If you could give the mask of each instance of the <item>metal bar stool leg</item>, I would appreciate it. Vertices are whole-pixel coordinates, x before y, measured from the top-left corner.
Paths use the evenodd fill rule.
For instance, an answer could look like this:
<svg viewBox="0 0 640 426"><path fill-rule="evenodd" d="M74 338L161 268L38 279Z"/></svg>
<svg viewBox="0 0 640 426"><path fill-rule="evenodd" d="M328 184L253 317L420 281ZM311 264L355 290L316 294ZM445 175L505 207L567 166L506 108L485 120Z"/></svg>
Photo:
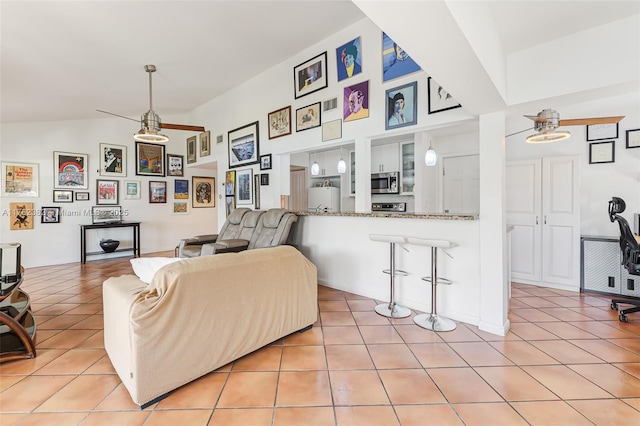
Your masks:
<svg viewBox="0 0 640 426"><path fill-rule="evenodd" d="M388 273L390 276L390 295L389 302L377 305L374 309L376 313L389 318L404 318L411 315L411 310L405 307L396 304L395 299L395 279L396 275L405 276L409 274L405 271L396 269L395 262L395 244L401 242L405 242L404 237L371 234L370 239L374 241L387 242L390 244L390 267L388 270L384 270L383 273Z"/></svg>

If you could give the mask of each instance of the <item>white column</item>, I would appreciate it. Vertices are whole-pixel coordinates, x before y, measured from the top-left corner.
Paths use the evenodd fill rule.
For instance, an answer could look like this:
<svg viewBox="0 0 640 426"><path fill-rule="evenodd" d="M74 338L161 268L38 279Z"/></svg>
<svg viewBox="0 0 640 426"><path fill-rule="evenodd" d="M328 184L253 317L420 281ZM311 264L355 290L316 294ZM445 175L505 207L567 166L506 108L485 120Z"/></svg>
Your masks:
<svg viewBox="0 0 640 426"><path fill-rule="evenodd" d="M505 150L505 117L503 111L481 115L479 123L480 181L480 228L479 232L480 278L480 329L495 334L504 335L509 331L508 310L508 254L506 228Z"/></svg>

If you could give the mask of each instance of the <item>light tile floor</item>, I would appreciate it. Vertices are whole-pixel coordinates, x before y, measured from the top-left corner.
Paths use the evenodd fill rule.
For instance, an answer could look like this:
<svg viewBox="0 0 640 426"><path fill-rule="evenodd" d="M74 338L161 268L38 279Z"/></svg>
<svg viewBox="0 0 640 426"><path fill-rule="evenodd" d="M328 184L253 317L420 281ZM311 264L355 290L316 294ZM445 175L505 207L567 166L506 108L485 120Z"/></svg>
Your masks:
<svg viewBox="0 0 640 426"><path fill-rule="evenodd" d="M377 301L322 286L318 288L319 319L313 329L278 340L171 393L166 399L142 411L134 405L111 365L103 346L101 284L108 277L132 272L128 259L119 259L27 269L23 287L30 295L38 326L36 359L0 363L0 425L43 425L429 425L640 425L640 315L630 314L630 323L620 323L606 296L568 292L513 283L510 311L511 331L503 337L480 331L477 327L459 323L455 331L437 334L414 325L411 318L390 320L372 312Z"/></svg>

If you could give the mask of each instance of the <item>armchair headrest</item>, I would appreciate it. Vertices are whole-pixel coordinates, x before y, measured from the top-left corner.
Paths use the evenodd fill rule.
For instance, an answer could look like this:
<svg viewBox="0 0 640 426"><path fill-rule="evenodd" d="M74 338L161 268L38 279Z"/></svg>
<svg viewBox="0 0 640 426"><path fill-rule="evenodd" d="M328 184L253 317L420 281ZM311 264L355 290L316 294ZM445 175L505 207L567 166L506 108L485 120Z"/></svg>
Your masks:
<svg viewBox="0 0 640 426"><path fill-rule="evenodd" d="M248 208L235 208L230 214L227 219L227 220L230 224L237 225L241 223L243 217L246 213L250 211L250 209Z"/></svg>
<svg viewBox="0 0 640 426"><path fill-rule="evenodd" d="M612 198L609 202L609 207L608 209L611 222L615 222L615 215L624 212L626 208L626 204L623 199L622 199L618 197L612 197Z"/></svg>
<svg viewBox="0 0 640 426"><path fill-rule="evenodd" d="M264 212L264 211L259 210L255 210L247 213L244 217L243 223L243 227L255 228L256 227L260 217Z"/></svg>
<svg viewBox="0 0 640 426"><path fill-rule="evenodd" d="M274 208L268 210L263 216L263 226L267 228L277 228L282 218L289 211L282 208Z"/></svg>

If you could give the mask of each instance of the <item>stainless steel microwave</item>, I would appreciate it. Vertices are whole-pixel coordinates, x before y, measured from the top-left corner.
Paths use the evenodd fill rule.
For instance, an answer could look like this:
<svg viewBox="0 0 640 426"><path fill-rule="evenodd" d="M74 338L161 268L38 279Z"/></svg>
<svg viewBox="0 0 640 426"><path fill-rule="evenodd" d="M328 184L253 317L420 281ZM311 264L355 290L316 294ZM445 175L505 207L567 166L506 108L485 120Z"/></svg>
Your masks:
<svg viewBox="0 0 640 426"><path fill-rule="evenodd" d="M395 194L399 193L399 172L388 172L384 173L375 173L371 175L371 194Z"/></svg>

